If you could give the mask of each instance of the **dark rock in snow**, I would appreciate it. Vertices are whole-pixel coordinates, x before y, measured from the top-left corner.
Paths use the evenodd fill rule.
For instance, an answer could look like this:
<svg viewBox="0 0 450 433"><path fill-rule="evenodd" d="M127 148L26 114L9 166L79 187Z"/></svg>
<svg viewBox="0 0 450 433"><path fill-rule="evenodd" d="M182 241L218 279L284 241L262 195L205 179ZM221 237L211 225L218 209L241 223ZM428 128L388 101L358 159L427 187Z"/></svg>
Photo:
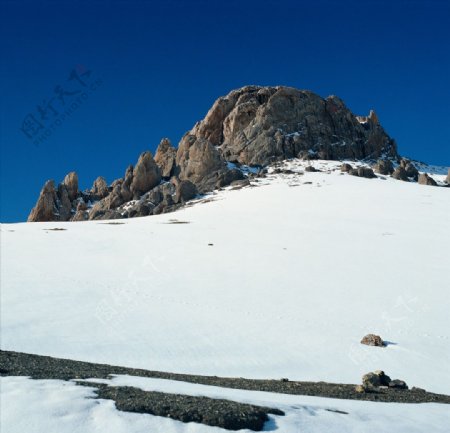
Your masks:
<svg viewBox="0 0 450 433"><path fill-rule="evenodd" d="M423 173L419 175L418 179L418 183L422 185L437 186L437 182L426 173Z"/></svg>
<svg viewBox="0 0 450 433"><path fill-rule="evenodd" d="M392 175L393 178L399 180L405 181L409 181L406 170L402 166L398 166L394 171Z"/></svg>
<svg viewBox="0 0 450 433"><path fill-rule="evenodd" d="M354 169L353 168L352 165L348 164L349 163L346 163L342 164L340 168L341 172L349 172Z"/></svg>
<svg viewBox="0 0 450 433"><path fill-rule="evenodd" d="M320 170L317 170L314 166L308 165L310 166L306 166L304 170L306 171L304 172L317 172Z"/></svg>
<svg viewBox="0 0 450 433"><path fill-rule="evenodd" d="M412 162L406 159L402 159L400 162L400 166L403 167L408 178L413 178L416 182L418 179L419 173L417 169Z"/></svg>
<svg viewBox="0 0 450 433"><path fill-rule="evenodd" d="M385 346L384 342L380 336L373 334L368 334L362 338L361 343L361 344L365 344L365 345L382 347Z"/></svg>
<svg viewBox="0 0 450 433"><path fill-rule="evenodd" d="M376 176L371 168L367 167L357 167L359 168L355 168L349 171L349 174L354 176L366 178L376 178Z"/></svg>
<svg viewBox="0 0 450 433"><path fill-rule="evenodd" d="M403 389L408 389L408 388L407 384L404 381L397 379L390 381L388 385L390 388Z"/></svg>
<svg viewBox="0 0 450 433"><path fill-rule="evenodd" d="M381 159L383 160L378 160L374 167L374 171L383 175L391 175L394 171L394 167L392 161L388 160L385 160Z"/></svg>
<svg viewBox="0 0 450 433"><path fill-rule="evenodd" d="M367 389L376 388L382 386L388 386L391 381L390 377L386 375L383 371L379 370L365 374L362 378L362 385Z"/></svg>

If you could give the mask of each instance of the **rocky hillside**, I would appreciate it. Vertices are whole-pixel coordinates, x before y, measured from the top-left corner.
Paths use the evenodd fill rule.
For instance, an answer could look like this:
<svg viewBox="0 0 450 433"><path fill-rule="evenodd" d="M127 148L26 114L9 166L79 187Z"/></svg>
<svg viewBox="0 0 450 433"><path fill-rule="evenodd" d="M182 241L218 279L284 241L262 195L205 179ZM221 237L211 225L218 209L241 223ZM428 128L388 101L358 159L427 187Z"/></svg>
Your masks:
<svg viewBox="0 0 450 433"><path fill-rule="evenodd" d="M373 111L367 116L355 116L337 96L330 96L325 99L309 91L280 86L274 87L246 86L216 100L204 119L183 136L177 149L166 138L161 141L154 156L148 151L142 154L134 167L130 165L126 170L124 177L116 180L108 186L104 178L98 177L90 190L80 191L78 187L78 178L75 172L69 173L57 187L52 179L47 181L27 221L75 221L124 218L157 214L175 210L200 193L205 193L230 184L245 185L248 181L242 166L257 167L254 173L275 162L296 157L304 159L353 160L379 161L376 168L381 174L391 174L401 180L419 179L417 170L409 161L404 161L394 170L394 163L400 162L395 141L386 134ZM352 173L358 176L371 177L373 173L361 169ZM422 183L433 184L433 179L423 178Z"/></svg>

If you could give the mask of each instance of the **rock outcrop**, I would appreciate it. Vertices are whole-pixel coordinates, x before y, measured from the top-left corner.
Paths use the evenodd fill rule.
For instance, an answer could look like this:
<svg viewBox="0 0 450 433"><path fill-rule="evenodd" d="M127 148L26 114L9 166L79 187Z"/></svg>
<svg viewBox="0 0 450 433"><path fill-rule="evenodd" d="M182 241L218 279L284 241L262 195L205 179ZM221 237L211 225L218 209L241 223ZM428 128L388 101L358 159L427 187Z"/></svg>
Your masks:
<svg viewBox="0 0 450 433"><path fill-rule="evenodd" d="M394 140L389 137L383 129L375 112L371 110L368 116L355 116L337 96L330 96L325 99L309 91L280 86L273 87L247 86L233 91L217 100L202 120L183 136L176 149L167 138L162 139L157 148L154 159L149 151L142 153L135 166L130 165L122 178L116 179L109 186L104 178L98 176L90 190L79 191L78 178L75 172L69 173L58 187L51 181L47 182L42 190L37 203L30 214L29 221L83 221L89 219L124 218L157 214L175 210L196 196L229 185L240 187L248 185L248 171L242 170L242 165L257 167L259 172L250 176L265 176L268 165L294 157L304 159L362 160L366 163L378 162L373 166L376 172L406 181L419 180L418 170L411 161L399 158ZM372 169L366 166L353 167L347 163L342 165L341 170L355 176L370 178L376 177ZM433 179L420 176L420 183L432 184ZM312 165L304 171L316 170Z"/></svg>
<svg viewBox="0 0 450 433"><path fill-rule="evenodd" d="M366 178L376 178L376 176L373 171L370 167L360 167L352 169L349 172L349 174L354 176Z"/></svg>
<svg viewBox="0 0 450 433"><path fill-rule="evenodd" d="M130 191L135 199L139 198L139 196L148 191L159 184L161 180L161 173L160 169L153 158L151 152L147 151L140 156L135 168L131 171L130 176L132 179L130 187Z"/></svg>
<svg viewBox="0 0 450 433"><path fill-rule="evenodd" d="M435 186L437 186L437 182L426 173L423 173L419 175L418 179L418 183L422 185Z"/></svg>
<svg viewBox="0 0 450 433"><path fill-rule="evenodd" d="M408 178L409 178L416 181L418 180L419 173L416 167L415 166L410 160L406 159L401 159L400 163L400 167L403 167Z"/></svg>
<svg viewBox="0 0 450 433"><path fill-rule="evenodd" d="M391 381L391 378L384 373L384 372L380 370L376 370L376 371L365 374L362 378L362 382L363 386L367 389L376 388L380 386L388 386Z"/></svg>
<svg viewBox="0 0 450 433"><path fill-rule="evenodd" d="M341 165L340 170L342 172L349 172L354 169L353 168L352 165L348 164L349 163L345 163Z"/></svg>
<svg viewBox="0 0 450 433"><path fill-rule="evenodd" d="M392 175L393 178L399 180L405 181L409 181L407 173L404 167L400 166L398 166L394 171Z"/></svg>
<svg viewBox="0 0 450 433"><path fill-rule="evenodd" d="M396 143L384 132L374 112L363 121L351 113L342 100L335 96L331 96L325 99L311 92L282 86L274 87L247 86L231 92L227 95L218 99L202 121L196 124L189 134L199 139L205 139L220 151L225 160L242 164L263 166L279 160L302 156L306 152L314 153L321 159L357 159L387 157L397 157Z"/></svg>
<svg viewBox="0 0 450 433"><path fill-rule="evenodd" d="M56 201L57 200L56 195L55 185L53 180L48 180L44 185L41 191L35 207L32 209L28 218L28 222L49 221L58 221L58 211Z"/></svg>
<svg viewBox="0 0 450 433"><path fill-rule="evenodd" d="M161 141L156 151L154 159L156 163L160 169L161 173L164 178L168 179L175 174L176 160L177 149L173 146L167 138L161 139Z"/></svg>
<svg viewBox="0 0 450 433"><path fill-rule="evenodd" d="M394 167L392 161L384 159L381 160L378 160L374 167L374 171L382 175L391 175L394 171Z"/></svg>
<svg viewBox="0 0 450 433"><path fill-rule="evenodd" d="M198 138L194 135L186 134L182 139L179 145L176 157L177 173L182 180L188 180L197 185L202 192L213 189L216 181L220 172L226 171L226 163L219 151L210 141L204 138Z"/></svg>
<svg viewBox="0 0 450 433"><path fill-rule="evenodd" d="M67 191L69 201L74 201L76 197L77 199L78 191L78 177L76 172L69 172L65 177L62 183L65 187Z"/></svg>
<svg viewBox="0 0 450 433"><path fill-rule="evenodd" d="M109 194L109 190L105 179L101 176L99 176L94 182L90 192L91 197L95 200L99 200L105 197Z"/></svg>
<svg viewBox="0 0 450 433"><path fill-rule="evenodd" d="M378 387L392 388L404 390L407 390L408 388L407 384L402 380L398 379L393 380L382 371L377 369L376 371L365 374L362 378L362 387L355 390L358 392L376 392Z"/></svg>

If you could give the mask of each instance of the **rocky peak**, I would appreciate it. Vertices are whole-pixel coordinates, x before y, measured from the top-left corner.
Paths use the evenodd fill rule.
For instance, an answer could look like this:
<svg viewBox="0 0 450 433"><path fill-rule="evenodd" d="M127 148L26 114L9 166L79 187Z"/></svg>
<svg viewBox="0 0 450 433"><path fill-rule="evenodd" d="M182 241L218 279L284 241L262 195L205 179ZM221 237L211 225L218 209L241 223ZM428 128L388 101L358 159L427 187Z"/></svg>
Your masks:
<svg viewBox="0 0 450 433"><path fill-rule="evenodd" d="M83 192L78 191L78 177L75 172L69 173L57 188L51 183L46 183L30 216L29 221L105 219L155 214L175 209L198 193L205 193L244 179L243 172L237 168L230 168L230 163L258 166L266 166L275 162L296 157L305 158L375 160L398 159L395 142L384 131L373 109L368 116L355 116L337 96L332 95L325 99L309 91L282 86L245 86L217 99L204 118L182 137L177 150L166 137L159 144L154 158L149 151L142 153L135 166L128 167L123 178L113 181L109 187L102 176L96 179L91 189ZM381 172L392 171L392 167L381 161L376 168ZM411 178L413 167L405 163L401 168Z"/></svg>
<svg viewBox="0 0 450 433"><path fill-rule="evenodd" d="M32 209L28 218L28 222L47 221L55 221L57 218L56 195L55 185L53 180L48 180L44 185L40 193L36 206Z"/></svg>
<svg viewBox="0 0 450 433"><path fill-rule="evenodd" d="M154 159L156 163L160 169L162 177L169 179L174 173L175 168L176 164L176 156L177 150L171 143L169 139L163 138L157 148Z"/></svg>
<svg viewBox="0 0 450 433"><path fill-rule="evenodd" d="M76 172L69 172L65 177L62 183L66 188L68 193L68 197L70 201L72 201L77 197L78 191L78 176Z"/></svg>
<svg viewBox="0 0 450 433"><path fill-rule="evenodd" d="M92 187L90 191L92 196L95 200L99 200L107 196L109 192L107 184L105 178L101 176L99 176L94 182Z"/></svg>
<svg viewBox="0 0 450 433"><path fill-rule="evenodd" d="M396 144L384 131L378 121L376 114L372 111L367 118L367 122L363 123L348 109L340 98L333 96L324 99L309 91L280 86L274 87L247 86L231 92L226 96L218 99L202 121L197 123L188 134L208 141L217 147L225 160L250 165L266 165L276 161L296 157L310 151L315 152L320 159L353 159L378 158L384 156L397 157Z"/></svg>

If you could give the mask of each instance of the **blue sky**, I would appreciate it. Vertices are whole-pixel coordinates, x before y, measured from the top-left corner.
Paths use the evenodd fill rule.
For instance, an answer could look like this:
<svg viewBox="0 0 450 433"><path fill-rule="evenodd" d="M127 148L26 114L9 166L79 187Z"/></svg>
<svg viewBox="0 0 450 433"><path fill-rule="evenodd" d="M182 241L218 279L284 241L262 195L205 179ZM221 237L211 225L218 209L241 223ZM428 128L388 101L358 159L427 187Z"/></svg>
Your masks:
<svg viewBox="0 0 450 433"><path fill-rule="evenodd" d="M175 145L184 133L203 117L215 99L235 88L248 84L292 86L311 90L323 96L334 94L340 96L354 113L367 114L373 107L388 133L396 139L402 154L431 163L450 165L449 99L450 55L450 2L445 0L373 1L233 1L174 0L170 1L40 1L2 0L0 8L1 85L1 198L0 221L5 222L24 221L33 205L44 182L51 177L59 183L67 172L74 170L79 174L81 189L89 188L96 177L102 174L109 182L123 175L127 165L135 163L140 153L146 149L154 150L162 137L169 137ZM38 143L27 137L40 129L28 116L41 116L52 125L59 119L50 137Z"/></svg>

